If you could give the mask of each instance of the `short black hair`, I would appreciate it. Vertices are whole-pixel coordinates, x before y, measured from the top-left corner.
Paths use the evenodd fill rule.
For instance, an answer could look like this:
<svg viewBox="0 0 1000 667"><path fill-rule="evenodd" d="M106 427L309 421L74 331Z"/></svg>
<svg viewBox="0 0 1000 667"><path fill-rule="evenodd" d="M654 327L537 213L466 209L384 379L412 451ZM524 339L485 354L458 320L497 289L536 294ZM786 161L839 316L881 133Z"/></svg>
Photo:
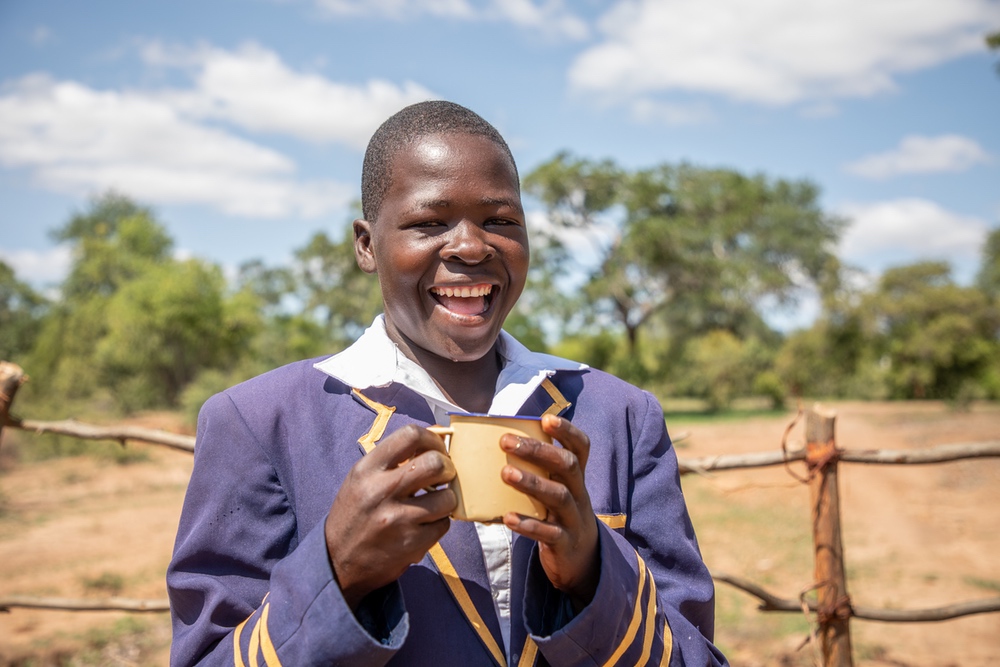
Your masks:
<svg viewBox="0 0 1000 667"><path fill-rule="evenodd" d="M517 182L517 167L509 147L498 131L479 115L463 106L451 102L438 100L417 103L404 108L389 118L375 131L368 144L363 163L361 188L362 198L362 214L367 221L374 222L378 215L384 198L391 184L392 163L396 155L402 148L427 135L451 133L460 133L485 137L502 149L509 159Z"/></svg>

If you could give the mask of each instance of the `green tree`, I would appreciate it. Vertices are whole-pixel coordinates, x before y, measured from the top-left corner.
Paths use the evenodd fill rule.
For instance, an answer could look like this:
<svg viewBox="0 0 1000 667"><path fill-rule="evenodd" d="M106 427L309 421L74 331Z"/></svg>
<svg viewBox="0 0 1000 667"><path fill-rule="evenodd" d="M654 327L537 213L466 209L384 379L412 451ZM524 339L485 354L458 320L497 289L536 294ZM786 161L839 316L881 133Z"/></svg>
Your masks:
<svg viewBox="0 0 1000 667"><path fill-rule="evenodd" d="M525 177L524 184L526 191L540 199L547 209L549 217L556 225L572 228L584 229L594 226L599 215L619 202L619 192L626 177L626 173L608 158L598 162L573 156L564 150L538 167Z"/></svg>
<svg viewBox="0 0 1000 667"><path fill-rule="evenodd" d="M762 372L759 361L754 358L760 353L757 340L740 340L731 331L719 329L688 340L685 348L680 381L686 394L703 398L707 401L710 410L716 411L729 407L734 397L751 395L755 390L754 381Z"/></svg>
<svg viewBox="0 0 1000 667"><path fill-rule="evenodd" d="M107 309L108 329L97 345L95 359L103 383L111 388L127 410L176 404L181 391L202 370L231 366L259 326L259 315L253 310L245 310L238 302L224 300L225 286L220 269L197 260L189 260L182 262L167 262L154 266L118 290L109 301Z"/></svg>
<svg viewBox="0 0 1000 667"><path fill-rule="evenodd" d="M885 373L879 362L881 358L873 346L862 320L860 310L856 308L848 312L839 312L834 316L826 313L808 329L794 332L784 340L774 359L774 371L789 393L797 397L883 399L887 397Z"/></svg>
<svg viewBox="0 0 1000 667"><path fill-rule="evenodd" d="M329 340L341 346L357 338L382 309L381 293L376 276L366 274L357 265L354 254L353 229L348 225L339 242L334 242L323 232L316 233L305 246L295 252L296 261L293 270L305 311L312 314L325 329Z"/></svg>
<svg viewBox="0 0 1000 667"><path fill-rule="evenodd" d="M255 336L264 329L263 312L268 297L268 282L279 283L248 266L238 289L230 293L219 267L195 260L179 261L171 256L172 240L150 210L114 192L94 200L88 210L75 215L52 237L71 246L73 264L61 288L61 299L47 314L30 356L30 372L40 380L32 387L54 402L109 394L115 404L127 410L177 404L181 391L200 373L210 368L228 372L240 364Z"/></svg>
<svg viewBox="0 0 1000 667"><path fill-rule="evenodd" d="M627 265L653 277L663 286L656 293L671 306L667 317L675 333L685 337L723 328L743 338L765 332L759 313L765 300L782 305L793 302L803 283L817 284L824 281L843 222L823 213L817 204L818 189L808 181L772 181L760 175L749 177L730 170L664 166L635 173L624 204L628 212L623 243Z"/></svg>
<svg viewBox="0 0 1000 667"><path fill-rule="evenodd" d="M884 273L876 291L865 298L859 307L866 316L866 332L874 344L877 356L887 367L887 379L891 396L899 398L928 398L949 399L958 397L971 386L979 384L999 360L996 333L1000 324L1000 313L983 292L975 288L956 285L952 280L950 266L940 262L923 262L888 270Z"/></svg>
<svg viewBox="0 0 1000 667"><path fill-rule="evenodd" d="M286 266L269 267L260 259L254 259L245 262L239 266L235 282L235 288L237 292L244 292L253 296L258 303L258 307L268 313L281 312L285 310L286 300L295 295L297 286L293 270Z"/></svg>
<svg viewBox="0 0 1000 667"><path fill-rule="evenodd" d="M150 264L169 259L172 248L172 241L149 209L141 206L121 194L111 192L93 200L88 211L74 215L67 224L51 233L52 238L59 242L72 244L73 263L69 274L61 286L62 298L69 303L110 296L124 283L145 271Z"/></svg>
<svg viewBox="0 0 1000 667"><path fill-rule="evenodd" d="M982 251L982 258L981 265L976 278L976 284L988 297L994 300L1000 300L1000 227L990 232L985 241Z"/></svg>
<svg viewBox="0 0 1000 667"><path fill-rule="evenodd" d="M524 188L543 202L555 224L591 231L600 225L609 230L608 217L619 221L610 241L601 246L598 266L583 289L598 323L616 323L624 333L632 357L637 359L640 334L658 320L663 322L675 356L689 339L717 330L726 330L738 337L777 341L760 316L765 303L791 304L804 284L823 286L837 284L831 273L840 269L832 252L844 222L820 210L817 187L806 181L771 180L759 175L750 177L731 170L665 164L633 172L624 171L610 161L594 162L571 157L563 152L527 176Z"/></svg>
<svg viewBox="0 0 1000 667"><path fill-rule="evenodd" d="M156 265L170 260L171 240L149 210L116 193L110 193L93 200L86 211L76 214L61 228L52 233L53 239L71 245L72 265L60 288L61 297L45 318L29 358L29 371L35 379L30 389L42 393L53 392L60 397L79 398L90 396L95 388L96 347L108 330L107 306L111 297L127 283L137 278Z"/></svg>
<svg viewBox="0 0 1000 667"><path fill-rule="evenodd" d="M29 351L39 330L48 302L28 285L18 280L13 269L0 260L0 333L0 360L17 361Z"/></svg>

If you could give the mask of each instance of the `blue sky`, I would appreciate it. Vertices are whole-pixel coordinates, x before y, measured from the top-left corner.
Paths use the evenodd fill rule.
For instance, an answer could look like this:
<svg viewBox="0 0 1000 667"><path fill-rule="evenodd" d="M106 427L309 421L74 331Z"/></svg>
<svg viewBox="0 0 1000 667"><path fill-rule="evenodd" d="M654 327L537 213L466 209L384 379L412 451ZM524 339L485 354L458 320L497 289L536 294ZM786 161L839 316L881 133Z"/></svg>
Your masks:
<svg viewBox="0 0 1000 667"><path fill-rule="evenodd" d="M175 239L178 254L203 257L231 268L253 257L281 264L318 229L339 235L358 192L363 148L374 127L401 106L426 98L445 98L467 105L496 125L509 141L523 174L562 149L632 167L683 161L818 183L824 208L852 220L839 249L843 258L875 275L887 266L928 258L949 260L962 281L973 276L984 234L1000 225L1000 55L988 53L982 37L1000 26L999 0L579 0L384 0L48 1L0 1L0 255L23 279L42 286L63 276L70 256L48 236L94 195L112 187L152 206Z"/></svg>

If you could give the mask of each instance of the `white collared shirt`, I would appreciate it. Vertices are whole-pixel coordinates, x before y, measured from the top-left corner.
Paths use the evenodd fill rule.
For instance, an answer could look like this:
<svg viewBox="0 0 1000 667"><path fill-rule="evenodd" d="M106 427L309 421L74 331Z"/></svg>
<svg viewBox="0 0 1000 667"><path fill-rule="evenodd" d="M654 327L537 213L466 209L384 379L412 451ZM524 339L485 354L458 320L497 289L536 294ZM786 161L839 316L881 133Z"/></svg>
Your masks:
<svg viewBox="0 0 1000 667"><path fill-rule="evenodd" d="M446 398L438 385L421 366L404 355L388 336L385 329L384 316L380 315L356 342L345 350L316 364L316 368L358 390L370 387L384 387L396 381L422 396L427 402L438 425L450 424L449 412L466 412ZM514 415L546 379L561 370L579 371L586 369L587 365L544 354L532 352L510 335L501 331L498 348L503 362L489 413L497 415ZM502 524L488 524L475 523L482 548L495 608L500 624L505 650L509 655L511 616L511 531Z"/></svg>

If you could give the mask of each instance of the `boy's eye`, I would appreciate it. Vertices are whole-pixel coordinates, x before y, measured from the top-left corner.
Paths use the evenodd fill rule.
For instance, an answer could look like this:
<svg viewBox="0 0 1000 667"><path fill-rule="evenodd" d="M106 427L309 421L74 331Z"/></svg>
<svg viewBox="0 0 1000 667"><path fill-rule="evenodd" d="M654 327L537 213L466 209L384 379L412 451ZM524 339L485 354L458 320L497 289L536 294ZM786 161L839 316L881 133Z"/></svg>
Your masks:
<svg viewBox="0 0 1000 667"><path fill-rule="evenodd" d="M419 221L413 222L406 225L407 228L430 228L442 225L443 223L438 220L423 220Z"/></svg>
<svg viewBox="0 0 1000 667"><path fill-rule="evenodd" d="M519 224L516 220L503 218L492 218L487 220L485 224L490 225L517 225Z"/></svg>

